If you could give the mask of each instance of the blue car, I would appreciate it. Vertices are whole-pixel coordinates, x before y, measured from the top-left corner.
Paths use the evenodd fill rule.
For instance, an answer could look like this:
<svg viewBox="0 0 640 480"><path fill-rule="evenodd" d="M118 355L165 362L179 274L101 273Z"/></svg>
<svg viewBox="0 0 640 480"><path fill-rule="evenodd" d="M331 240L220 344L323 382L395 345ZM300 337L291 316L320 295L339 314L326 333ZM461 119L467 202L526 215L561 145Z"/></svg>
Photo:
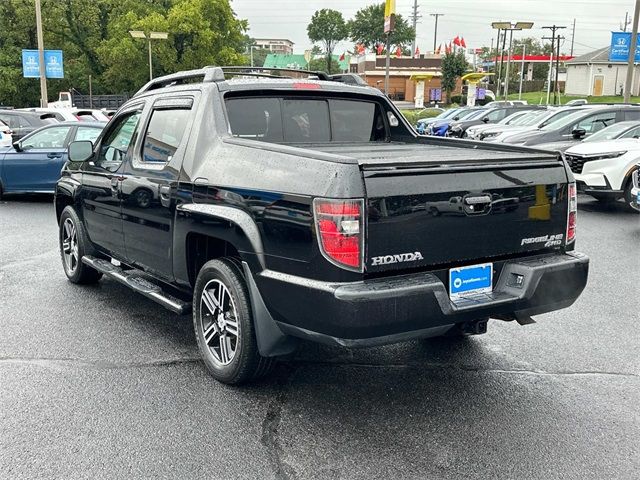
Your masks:
<svg viewBox="0 0 640 480"><path fill-rule="evenodd" d="M449 128L452 123L463 119L471 119L477 115L482 115L487 109L483 107L471 107L469 108L463 109L453 117L441 120L430 125L427 130L427 134L435 136L441 136L443 137L447 135Z"/></svg>
<svg viewBox="0 0 640 480"><path fill-rule="evenodd" d="M419 134L426 134L430 125L438 121L454 117L456 113L464 109L459 107L443 111L438 115L434 117L419 119L417 122L416 129Z"/></svg>
<svg viewBox="0 0 640 480"><path fill-rule="evenodd" d="M0 152L0 197L5 193L53 193L62 168L67 160L67 148L70 141L85 140L95 141L101 132L106 123L91 122L63 122L45 126L27 135L20 140L14 143L12 147L4 147Z"/></svg>

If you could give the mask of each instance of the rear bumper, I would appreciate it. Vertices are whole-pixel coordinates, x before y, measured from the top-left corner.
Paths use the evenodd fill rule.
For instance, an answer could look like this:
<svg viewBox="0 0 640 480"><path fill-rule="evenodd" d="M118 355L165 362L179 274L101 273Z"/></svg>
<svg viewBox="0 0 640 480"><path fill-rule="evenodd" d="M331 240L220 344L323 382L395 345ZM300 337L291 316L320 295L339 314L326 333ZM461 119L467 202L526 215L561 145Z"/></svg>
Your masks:
<svg viewBox="0 0 640 480"><path fill-rule="evenodd" d="M301 278L266 270L256 276L256 282L272 316L284 333L320 342L352 347L377 345L442 334L461 323L492 317L511 319L539 314L568 307L579 297L587 282L589 259L584 255L572 252L565 254L552 254L494 263L495 272L494 291L490 294L479 295L454 302L450 300L446 283L440 278L446 278L445 271L412 274L350 283L334 284ZM518 286L514 285L515 275L523 275L523 282Z"/></svg>

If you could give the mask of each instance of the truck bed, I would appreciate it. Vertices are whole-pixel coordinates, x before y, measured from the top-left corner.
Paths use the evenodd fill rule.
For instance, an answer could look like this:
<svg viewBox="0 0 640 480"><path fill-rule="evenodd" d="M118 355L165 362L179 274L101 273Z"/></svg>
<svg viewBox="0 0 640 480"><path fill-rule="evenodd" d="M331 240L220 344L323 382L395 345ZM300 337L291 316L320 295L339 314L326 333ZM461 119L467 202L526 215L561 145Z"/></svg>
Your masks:
<svg viewBox="0 0 640 480"><path fill-rule="evenodd" d="M513 150L506 148L480 148L469 145L450 145L456 141L445 140L434 143L418 142L362 143L338 143L305 145L303 148L320 152L352 158L364 169L371 169L389 167L403 168L424 166L431 167L455 164L497 163L526 161L557 162L559 158L555 155L534 150L523 149Z"/></svg>

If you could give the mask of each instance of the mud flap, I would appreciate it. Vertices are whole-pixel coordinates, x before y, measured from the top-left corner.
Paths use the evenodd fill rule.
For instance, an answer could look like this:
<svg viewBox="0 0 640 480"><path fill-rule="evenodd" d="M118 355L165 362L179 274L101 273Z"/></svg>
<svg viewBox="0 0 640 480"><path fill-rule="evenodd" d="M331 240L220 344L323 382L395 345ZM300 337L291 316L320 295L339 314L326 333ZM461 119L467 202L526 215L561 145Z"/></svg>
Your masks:
<svg viewBox="0 0 640 480"><path fill-rule="evenodd" d="M260 354L264 357L270 357L286 355L294 352L298 344L298 339L285 334L279 328L266 307L255 282L250 269L247 263L243 261L242 266L249 290L254 320L254 324L258 349Z"/></svg>

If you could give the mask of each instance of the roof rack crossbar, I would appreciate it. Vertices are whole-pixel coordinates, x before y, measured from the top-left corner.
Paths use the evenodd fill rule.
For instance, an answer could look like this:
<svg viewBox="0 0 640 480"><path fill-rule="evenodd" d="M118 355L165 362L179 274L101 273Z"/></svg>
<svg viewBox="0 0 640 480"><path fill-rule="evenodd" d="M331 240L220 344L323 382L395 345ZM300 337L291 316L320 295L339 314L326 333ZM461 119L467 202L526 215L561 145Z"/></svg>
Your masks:
<svg viewBox="0 0 640 480"><path fill-rule="evenodd" d="M206 83L222 81L225 79L223 71L220 67L205 67L201 69L180 72L156 78L151 80L140 89L134 96L141 94L148 91L153 90L175 84L183 83L187 80L189 80L202 77L202 82Z"/></svg>
<svg viewBox="0 0 640 480"><path fill-rule="evenodd" d="M315 71L300 69L285 68L271 67L260 67L238 66L224 66L220 67L225 73L230 72L237 70L262 71L291 72L292 73L301 73L310 75L317 76L319 80L327 81L331 80L328 74L324 72L320 71Z"/></svg>
<svg viewBox="0 0 640 480"><path fill-rule="evenodd" d="M239 72L225 72L225 76L242 76L257 77L266 78L285 79L289 78L289 77L265 73L253 72L243 72L237 71Z"/></svg>

